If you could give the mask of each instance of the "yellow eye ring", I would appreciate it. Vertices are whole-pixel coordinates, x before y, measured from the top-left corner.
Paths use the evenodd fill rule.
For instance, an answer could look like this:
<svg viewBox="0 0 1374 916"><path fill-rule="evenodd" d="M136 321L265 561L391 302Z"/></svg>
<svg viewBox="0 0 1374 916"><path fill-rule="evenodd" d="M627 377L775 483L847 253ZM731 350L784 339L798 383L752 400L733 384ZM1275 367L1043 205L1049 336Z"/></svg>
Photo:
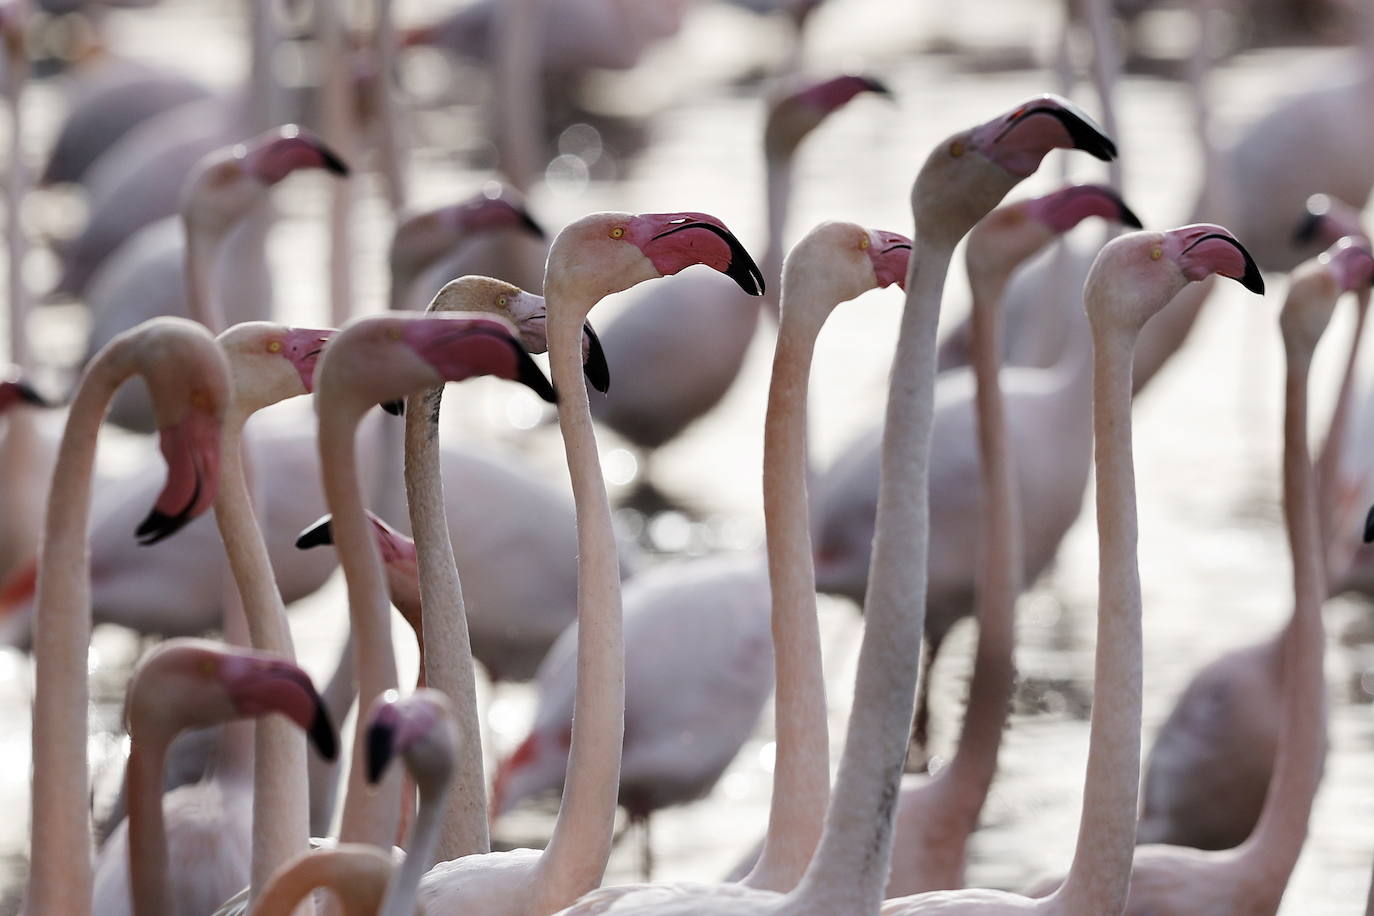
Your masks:
<svg viewBox="0 0 1374 916"><path fill-rule="evenodd" d="M502 295L498 297L497 302L498 306L503 308L507 307L508 303L508 296Z"/></svg>
<svg viewBox="0 0 1374 916"><path fill-rule="evenodd" d="M210 400L204 391L198 390L192 390L189 400L192 407L204 410L210 408Z"/></svg>
<svg viewBox="0 0 1374 916"><path fill-rule="evenodd" d="M959 158L963 156L965 152L965 144L960 140L954 140L949 147L949 154L955 158Z"/></svg>
<svg viewBox="0 0 1374 916"><path fill-rule="evenodd" d="M622 238L625 234L625 228L617 226L610 231L610 237L617 240Z"/></svg>
<svg viewBox="0 0 1374 916"><path fill-rule="evenodd" d="M387 329L386 336L393 341L398 341L401 339L402 335L399 329L393 328Z"/></svg>
<svg viewBox="0 0 1374 916"><path fill-rule="evenodd" d="M1154 247L1151 252L1151 259L1156 261L1160 259L1163 255L1162 248L1158 247Z"/></svg>
<svg viewBox="0 0 1374 916"><path fill-rule="evenodd" d="M198 666L202 675L207 677L216 675L218 665L213 659L205 658L200 661Z"/></svg>
<svg viewBox="0 0 1374 916"><path fill-rule="evenodd" d="M867 250L871 245L871 239L866 235L860 239L859 246L859 250Z"/></svg>
<svg viewBox="0 0 1374 916"><path fill-rule="evenodd" d="M267 350L271 353L280 353L284 347L280 340L271 340L267 346Z"/></svg>

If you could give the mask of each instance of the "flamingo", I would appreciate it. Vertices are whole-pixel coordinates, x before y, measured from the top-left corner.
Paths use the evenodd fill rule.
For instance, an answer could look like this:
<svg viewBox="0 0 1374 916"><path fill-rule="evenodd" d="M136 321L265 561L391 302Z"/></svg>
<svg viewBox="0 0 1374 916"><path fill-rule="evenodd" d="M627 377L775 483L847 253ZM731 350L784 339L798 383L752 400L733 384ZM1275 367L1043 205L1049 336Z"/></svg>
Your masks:
<svg viewBox="0 0 1374 916"><path fill-rule="evenodd" d="M327 145L291 123L210 153L197 164L182 193L181 232L155 225L147 230L147 240L138 237L111 257L97 278L89 302L93 318L86 352L94 353L118 332L160 313L193 317L218 330L230 323L262 318L270 292L262 236L245 237L227 249L230 237L267 198L270 190L295 171L318 168L335 175L346 175L349 169ZM150 418L145 395L131 387L117 398L111 415L120 425L139 430L147 430ZM223 276L223 284L211 282L217 272ZM220 295L221 286L228 287L228 295Z"/></svg>
<svg viewBox="0 0 1374 916"><path fill-rule="evenodd" d="M395 661L392 657L385 588L379 559L361 503L355 440L359 422L367 409L445 381L455 381L479 374L494 374L527 384L547 399L554 397L551 389L515 339L511 325L497 318L444 319L392 314L355 319L334 338L321 360L316 375L319 444L325 493L333 514L333 531L348 584L349 611L355 643L360 696L365 703L396 685ZM380 844L391 842L400 810L399 782L392 778L377 792L367 792L363 782L362 744L356 741L339 839Z"/></svg>
<svg viewBox="0 0 1374 916"><path fill-rule="evenodd" d="M588 313L601 298L653 278L675 274L692 265L705 264L735 279L746 292L763 293L762 276L750 256L717 218L697 213L640 214L595 212L563 228L551 246L545 281L548 340L552 373L562 399L559 413L578 517L579 615L578 689L575 701L577 728L572 735L566 789L553 835L545 851L525 849L468 856L436 865L421 880L420 899L425 908L451 910L474 908L490 914L552 913L599 883L610 851L623 735L624 680L618 566L608 501L600 471L582 372L581 342ZM335 535L340 531L336 507Z"/></svg>
<svg viewBox="0 0 1374 916"><path fill-rule="evenodd" d="M642 449L657 449L715 406L730 388L740 370L758 322L759 310L718 279L703 273L696 280L670 286L649 288L604 329L603 340L609 361L622 381L610 395L593 403L593 416ZM765 124L764 149L767 166L767 211L768 241L762 264L768 283L775 283L781 271L785 225L790 199L792 160L802 140L836 111L864 92L891 95L883 84L869 77L849 75L794 84L771 100Z"/></svg>
<svg viewBox="0 0 1374 916"><path fill-rule="evenodd" d="M628 886L592 892L562 912L570 916L649 913L666 914L803 912L860 914L877 913L887 875L891 846L893 805L906 748L915 687L914 659L919 651L924 609L929 447L934 398L935 332L945 277L956 244L1010 189L1035 170L1052 147L1078 147L1106 160L1115 154L1114 145L1066 100L1041 95L986 123L954 135L936 147L919 172L911 195L918 243L907 273L907 300L894 361L886 427L882 505L860 657L845 751L818 847L798 885L787 894L735 885Z"/></svg>
<svg viewBox="0 0 1374 916"><path fill-rule="evenodd" d="M347 916L408 916L415 912L417 882L433 857L438 844L442 796L453 780L455 747L460 739L452 708L443 692L420 688L404 700L388 693L375 703L366 725L368 775L373 780L381 776L393 757L400 756L419 789L419 809L403 864L397 870L393 858L370 846L352 844L313 851L278 871L251 911L251 916L289 916L307 893L318 887L333 887Z"/></svg>
<svg viewBox="0 0 1374 916"><path fill-rule="evenodd" d="M1023 511L1020 515L1024 581L1032 581L1052 560L1060 541L1078 515L1090 468L1089 362L1078 322L1071 326L1059 360L1048 369L1016 368L1006 372L1009 448L1019 456L1016 482ZM972 610L978 578L980 481L975 427L976 407L973 372L963 368L938 375L931 464L932 533L926 624L927 674L922 680L913 740L918 749L926 745L929 676L948 630ZM817 479L814 521L817 545L817 581L821 591L836 592L862 603L867 585L878 493L880 426L863 435ZM1140 221L1110 190L1096 186L1069 187L1009 209L1000 235L1010 247L1007 261L997 266L1004 288L1005 272L1089 216L1098 215L1137 227ZM938 870L948 882L958 867L949 859ZM988 297L999 284L999 275L982 277Z"/></svg>
<svg viewBox="0 0 1374 916"><path fill-rule="evenodd" d="M1226 653L1200 670L1185 688L1157 736L1146 767L1139 833L1140 842L1216 850L1238 846L1252 836L1265 811L1287 716L1274 716L1274 709L1284 709L1289 682L1284 672L1305 613L1317 614L1299 594L1291 620L1274 635L1261 642ZM1368 288L1374 279L1374 258L1367 247L1345 241L1293 274L1284 314L1325 316L1343 293ZM1307 372L1297 343L1286 341L1293 372ZM1293 335L1295 317L1284 317L1285 336Z"/></svg>
<svg viewBox="0 0 1374 916"><path fill-rule="evenodd" d="M148 382L157 403L163 452L168 464L167 483L147 519L136 529L140 539L151 542L168 537L212 505L217 484L220 424L229 399L230 382L224 358L207 330L186 320L167 318L145 323L112 341L89 366L73 398L53 478L39 567L34 642L36 684L33 735L31 870L26 902L27 913L89 914L92 898L86 754L87 692L85 663L90 633L89 573L86 544L95 438L113 391L132 374L141 374Z"/></svg>
<svg viewBox="0 0 1374 916"><path fill-rule="evenodd" d="M280 713L310 738L318 753L328 758L337 755L337 735L309 678L298 666L275 655L223 647L199 640L173 640L154 649L141 660L130 680L125 716L132 741L128 771L130 816L119 863L132 892L134 914L207 913L242 882L243 857L216 860L215 853L225 852L225 827L236 819L233 809L218 806L219 797L202 798L199 793L172 794L164 800L162 767L172 738L183 730L220 724L241 718ZM97 880L97 910L102 913L127 912L127 900L117 900L110 888ZM206 870L207 859L220 867L218 874Z"/></svg>

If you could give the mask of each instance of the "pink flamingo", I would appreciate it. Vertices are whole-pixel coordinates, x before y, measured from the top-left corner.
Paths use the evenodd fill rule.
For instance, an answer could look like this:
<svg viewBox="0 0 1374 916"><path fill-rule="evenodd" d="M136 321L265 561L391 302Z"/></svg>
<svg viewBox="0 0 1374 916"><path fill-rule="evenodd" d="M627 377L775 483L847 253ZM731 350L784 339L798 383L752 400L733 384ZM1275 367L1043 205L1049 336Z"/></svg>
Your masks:
<svg viewBox="0 0 1374 916"><path fill-rule="evenodd" d="M645 214L597 213L572 223L553 242L545 275L547 326L551 369L562 398L559 413L578 517L579 598L578 686L575 701L577 727L572 734L566 788L552 838L544 852L526 849L467 856L435 866L420 882L420 901L430 909L460 910L475 907L488 914L550 913L600 883L611 845L623 733L624 665L617 552L582 375L582 341L587 313L605 295L703 263L732 277L748 292L763 293L762 279L757 267L732 234L716 218L696 213Z"/></svg>
<svg viewBox="0 0 1374 916"><path fill-rule="evenodd" d="M114 390L131 375L142 374L155 396L168 471L167 484L137 533L147 543L163 539L212 506L217 484L220 424L229 399L229 377L224 358L207 331L185 320L168 318L146 323L116 339L88 366L72 402L55 469L39 567L34 649L36 673L33 744L31 867L26 903L28 913L89 914L92 900L86 753L87 691L85 663L90 633L89 569L86 538L96 434Z"/></svg>
<svg viewBox="0 0 1374 916"><path fill-rule="evenodd" d="M683 885L609 888L591 893L563 912L570 916L610 912L619 914L760 913L786 912L876 914L887 877L892 835L892 812L908 737L924 608L925 550L928 519L928 460L934 396L935 332L945 277L956 244L1014 185L1033 172L1052 147L1078 147L1106 160L1115 154L1114 145L1065 100L1043 95L938 145L919 172L911 196L918 243L908 270L907 294L888 402L880 518L862 644L846 746L819 845L798 885L787 894L735 885Z"/></svg>
<svg viewBox="0 0 1374 916"><path fill-rule="evenodd" d="M1288 681L1284 671L1303 626L1302 615L1320 615L1299 594L1290 621L1269 639L1226 653L1203 668L1187 685L1159 732L1148 761L1142 795L1140 842L1219 850L1237 846L1253 835L1266 810L1287 716L1275 716L1274 709L1284 709ZM1374 279L1374 258L1366 247L1345 242L1294 273L1284 314L1328 314L1339 295L1368 287ZM1287 342L1293 372L1305 375L1306 367L1295 342ZM1296 318L1284 318L1286 337L1298 330L1289 326ZM1327 594L1322 574L1320 599ZM1297 446L1289 441L1284 455Z"/></svg>
<svg viewBox="0 0 1374 916"><path fill-rule="evenodd" d="M333 532L348 585L350 619L355 640L360 698L369 703L382 692L396 687L395 662L390 649L389 607L379 558L362 504L355 441L359 421L370 408L437 384L489 373L528 384L548 400L554 396L551 388L515 339L511 325L496 318L430 318L391 314L357 319L337 334L321 359L316 375L319 445L325 493L333 514ZM363 781L363 744L355 742L340 836L341 840L389 844L395 834L400 807L399 780L388 779L380 791L368 792Z"/></svg>
<svg viewBox="0 0 1374 916"><path fill-rule="evenodd" d="M133 912L140 915L209 912L241 883L242 860L223 860L212 854L222 850L224 828L235 819L233 813L215 804L190 806L188 795L162 797L163 767L171 740L182 730L221 724L240 718L280 713L309 737L320 755L331 758L337 754L337 735L307 675L294 664L274 655L224 647L196 640L175 640L159 646L142 659L130 681L125 715L132 743L127 774L130 804L126 854L119 858L132 893ZM101 913L125 912L110 890L98 882L97 908ZM206 868L207 864L220 866L217 874Z"/></svg>

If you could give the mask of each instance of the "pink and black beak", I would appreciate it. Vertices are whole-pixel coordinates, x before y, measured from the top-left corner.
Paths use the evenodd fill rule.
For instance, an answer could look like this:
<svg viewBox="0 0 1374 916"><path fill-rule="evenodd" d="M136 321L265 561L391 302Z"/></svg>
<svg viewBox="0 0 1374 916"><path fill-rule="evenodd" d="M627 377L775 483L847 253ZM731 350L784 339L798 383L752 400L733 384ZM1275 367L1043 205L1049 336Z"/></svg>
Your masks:
<svg viewBox="0 0 1374 916"><path fill-rule="evenodd" d="M405 332L413 348L443 379L458 380L482 374L490 374L524 384L549 403L557 403L556 393L548 380L505 323L481 318L463 319L429 318L412 321Z"/></svg>
<svg viewBox="0 0 1374 916"><path fill-rule="evenodd" d="M332 535L332 514L326 514L300 532L295 540L294 545L297 549L304 550L322 546L332 546L334 543Z"/></svg>
<svg viewBox="0 0 1374 916"><path fill-rule="evenodd" d="M394 706L389 703L378 708L373 720L367 731L366 758L366 777L369 784L375 784L379 782L396 752L396 735L399 728L399 716Z"/></svg>
<svg viewBox="0 0 1374 916"><path fill-rule="evenodd" d="M313 393L313 382L314 372L320 356L330 337L336 332L332 329L318 329L292 328L287 332L285 342L286 355L295 367L307 393Z"/></svg>
<svg viewBox="0 0 1374 916"><path fill-rule="evenodd" d="M910 239L897 233L875 231L870 233L871 243L868 249L878 286L882 288L895 284L905 291L905 280L913 247Z"/></svg>
<svg viewBox="0 0 1374 916"><path fill-rule="evenodd" d="M152 510L135 531L139 543L146 546L154 544L172 535L212 506L216 495L219 466L220 422L205 410L193 408L182 421L160 430L160 447L168 468L166 483Z"/></svg>
<svg viewBox="0 0 1374 916"><path fill-rule="evenodd" d="M543 400L549 403L557 404L557 395L552 385L529 354L515 338L502 335L489 334L506 343L515 355L516 371L512 379L530 388ZM603 376L603 383L609 385L608 371ZM604 352L600 357L603 370L605 366ZM489 332L480 331L474 333L487 334ZM593 378L593 386L597 384Z"/></svg>
<svg viewBox="0 0 1374 916"><path fill-rule="evenodd" d="M37 407L46 407L50 406L44 398L27 382L18 378L11 378L0 383L0 412L21 404Z"/></svg>
<svg viewBox="0 0 1374 916"><path fill-rule="evenodd" d="M610 381L610 376L608 364L604 351L598 337L591 324L586 322L583 328L588 347L587 355L584 361L584 374L590 384L599 392L604 393L608 392Z"/></svg>
<svg viewBox="0 0 1374 916"><path fill-rule="evenodd" d="M749 295L763 295L765 288L763 275L751 256L731 231L715 218L705 214L688 212L671 214L644 214L640 216L647 237L636 239L641 249L662 276L670 276L693 264L704 264L730 277Z"/></svg>
<svg viewBox="0 0 1374 916"><path fill-rule="evenodd" d="M1037 117L1048 117L1058 121L1070 139L1072 148L1083 151L1102 161L1112 161L1118 154L1116 145L1093 119L1072 102L1056 94L1045 94L1023 105L1011 118L1001 136L1015 132L1018 127Z"/></svg>
<svg viewBox="0 0 1374 916"><path fill-rule="evenodd" d="M319 168L339 176L349 175L349 168L340 157L321 140L294 124L287 124L256 142L246 155L247 165L262 181L270 185L278 182L294 171L309 168Z"/></svg>
<svg viewBox="0 0 1374 916"><path fill-rule="evenodd" d="M1118 156L1115 144L1089 116L1068 100L1056 95L1044 94L1026 102L1004 115L975 128L970 136L972 143L985 155L1012 174L1023 178L1034 172L1049 151L1056 148L1069 148L1081 150L1103 161L1110 161Z"/></svg>
<svg viewBox="0 0 1374 916"><path fill-rule="evenodd" d="M412 561L414 554L413 542L408 538L371 513L369 511L368 518L374 529L384 563L392 563L408 556ZM320 546L330 546L334 544L332 533L332 514L326 514L302 531L298 536L294 545L298 549L304 550Z"/></svg>
<svg viewBox="0 0 1374 916"><path fill-rule="evenodd" d="M299 667L283 659L231 658L225 662L227 684L236 710L240 715L255 716L275 712L285 715L302 728L322 758L331 761L337 758L338 738L323 701L310 679Z"/></svg>
<svg viewBox="0 0 1374 916"><path fill-rule="evenodd" d="M1374 506L1371 507L1366 517L1363 535L1363 543L1374 543Z"/></svg>
<svg viewBox="0 0 1374 916"><path fill-rule="evenodd" d="M1087 184L1068 187L1030 202L1031 212L1052 230L1058 233L1067 232L1089 217L1096 216L1113 221L1134 229L1142 229L1142 222L1113 189L1104 185Z"/></svg>
<svg viewBox="0 0 1374 916"><path fill-rule="evenodd" d="M1222 227L1210 224L1196 224L1166 232L1165 237L1174 259L1189 280L1197 280L1214 273L1234 279L1251 292L1262 295L1265 291L1265 285L1259 269L1252 256L1237 239Z"/></svg>

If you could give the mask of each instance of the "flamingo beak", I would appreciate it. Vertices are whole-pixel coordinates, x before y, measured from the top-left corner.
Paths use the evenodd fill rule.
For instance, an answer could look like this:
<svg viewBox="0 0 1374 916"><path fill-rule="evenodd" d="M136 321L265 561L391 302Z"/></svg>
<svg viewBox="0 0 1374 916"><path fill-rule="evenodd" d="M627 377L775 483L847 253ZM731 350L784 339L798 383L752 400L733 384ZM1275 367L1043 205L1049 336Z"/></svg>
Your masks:
<svg viewBox="0 0 1374 916"><path fill-rule="evenodd" d="M1142 228L1141 221L1113 189L1099 185L1079 185L1066 188L1030 202L1029 207L1032 216L1041 222L1056 234L1066 233L1088 218L1094 216L1118 222L1128 227L1137 229Z"/></svg>
<svg viewBox="0 0 1374 916"><path fill-rule="evenodd" d="M506 338L515 354L517 369L513 379L528 387L546 402L557 404L557 397L554 388L531 357L514 338Z"/></svg>
<svg viewBox="0 0 1374 916"><path fill-rule="evenodd" d="M1214 273L1234 279L1251 292L1262 295L1266 289L1263 278L1252 256L1237 239L1222 227L1209 224L1196 224L1165 233L1166 243L1174 260L1187 278L1196 281Z"/></svg>
<svg viewBox="0 0 1374 916"><path fill-rule="evenodd" d="M759 268L738 239L716 218L701 213L678 213L674 214L646 214L639 216L653 234L639 244L641 249L662 276L670 276L694 264L704 264L730 277L749 295L762 295L765 290L764 278Z"/></svg>
<svg viewBox="0 0 1374 916"><path fill-rule="evenodd" d="M240 715L253 716L274 712L283 714L302 728L320 755L327 760L335 760L338 752L337 734L320 697L309 678L301 669L283 659L231 658L225 662L224 674L226 685L236 710Z"/></svg>
<svg viewBox="0 0 1374 916"><path fill-rule="evenodd" d="M912 250L912 245L909 239L896 233L873 233L871 243L867 249L872 263L878 287L882 288L895 284L905 291L905 282Z"/></svg>
<svg viewBox="0 0 1374 916"><path fill-rule="evenodd" d="M396 751L395 739L397 727L396 717L392 707L384 706L379 709L373 722L367 732L366 757L366 777L369 784L375 784L380 781Z"/></svg>
<svg viewBox="0 0 1374 916"><path fill-rule="evenodd" d="M1053 148L1069 148L1081 150L1103 161L1111 161L1117 157L1116 146L1095 121L1070 101L1054 94L1044 94L1026 102L1010 113L976 128L971 139L993 161L1001 165L1014 175L1025 177L1034 172L1045 155Z"/></svg>
<svg viewBox="0 0 1374 916"><path fill-rule="evenodd" d="M184 419L160 431L160 447L168 467L167 479L163 489L150 513L135 531L140 544L152 545L170 536L211 507L216 495L219 465L220 422L207 411L193 407Z"/></svg>
<svg viewBox="0 0 1374 916"><path fill-rule="evenodd" d="M1360 288L1369 288L1374 281L1374 256L1365 244L1352 237L1346 237L1341 240L1330 250L1322 255L1322 261L1329 264L1343 292L1350 292Z"/></svg>
<svg viewBox="0 0 1374 916"><path fill-rule="evenodd" d="M266 184L275 185L294 171L310 168L319 168L339 176L349 175L349 169L345 162L322 141L292 123L277 130L267 140L257 143L246 155L245 164L248 170Z"/></svg>
<svg viewBox="0 0 1374 916"><path fill-rule="evenodd" d="M313 393L313 378L318 359L329 339L334 333L333 329L293 329L286 333L285 350L288 357L296 369L307 394Z"/></svg>
<svg viewBox="0 0 1374 916"><path fill-rule="evenodd" d="M321 546L334 545L332 534L332 514L326 514L299 533L294 543L297 549L304 550Z"/></svg>
<svg viewBox="0 0 1374 916"><path fill-rule="evenodd" d="M46 400L27 382L21 379L11 379L0 383L0 411L19 404L25 404L37 407L48 407Z"/></svg>
<svg viewBox="0 0 1374 916"><path fill-rule="evenodd" d="M598 336L589 322L583 324L586 351L584 358L584 373L589 383L599 392L605 393L609 390L610 378L609 369L605 354Z"/></svg>
<svg viewBox="0 0 1374 916"><path fill-rule="evenodd" d="M1374 542L1374 506L1371 507L1366 517L1363 536L1363 542L1367 544Z"/></svg>

